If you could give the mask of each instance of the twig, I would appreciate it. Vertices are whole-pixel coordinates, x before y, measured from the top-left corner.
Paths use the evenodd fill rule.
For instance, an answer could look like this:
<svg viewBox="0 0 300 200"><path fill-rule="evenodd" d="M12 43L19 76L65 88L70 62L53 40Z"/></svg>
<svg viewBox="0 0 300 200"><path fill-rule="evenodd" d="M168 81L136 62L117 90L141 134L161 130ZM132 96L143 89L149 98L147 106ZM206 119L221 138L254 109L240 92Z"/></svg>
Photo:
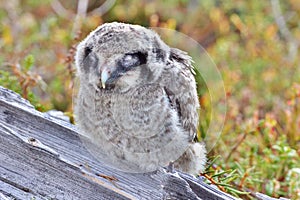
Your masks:
<svg viewBox="0 0 300 200"><path fill-rule="evenodd" d="M68 10L66 9L65 8L60 2L59 0L54 0L52 1L51 2L51 6L55 13L60 16L64 18L73 18L75 15Z"/></svg>
<svg viewBox="0 0 300 200"><path fill-rule="evenodd" d="M79 0L77 10L77 15L76 15L68 10L61 4L59 0L54 0L51 2L51 6L55 13L64 18L69 18L67 19L74 18L81 12L85 14L83 15L96 15L101 16L107 12L115 4L116 0L107 0L102 4L98 7L88 13L87 12L88 0ZM78 12L79 10L80 8L80 12Z"/></svg>
<svg viewBox="0 0 300 200"><path fill-rule="evenodd" d="M289 44L289 56L288 54L289 60L293 61L296 59L298 52L299 43L293 36L287 27L285 19L281 11L279 0L270 0L271 2L273 14L276 23L279 28L280 33L282 34L285 39Z"/></svg>
<svg viewBox="0 0 300 200"><path fill-rule="evenodd" d="M212 177L207 174L203 173L199 174L202 176L203 176L209 180L212 184L217 186L221 191L226 192L225 188L223 186L219 185L220 184L216 182Z"/></svg>
<svg viewBox="0 0 300 200"><path fill-rule="evenodd" d="M77 9L77 13L74 21L73 28L72 32L73 34L74 35L80 31L81 29L82 20L86 17L87 13L88 5L89 0L79 0L78 3Z"/></svg>
<svg viewBox="0 0 300 200"><path fill-rule="evenodd" d="M240 140L241 141L237 141L239 142L235 144L235 145L231 150L225 160L226 164L227 163L232 154L240 145L245 139L247 135L247 132L245 132Z"/></svg>
<svg viewBox="0 0 300 200"><path fill-rule="evenodd" d="M96 8L89 13L89 15L100 15L100 16L104 14L115 4L116 0L106 0L100 7Z"/></svg>

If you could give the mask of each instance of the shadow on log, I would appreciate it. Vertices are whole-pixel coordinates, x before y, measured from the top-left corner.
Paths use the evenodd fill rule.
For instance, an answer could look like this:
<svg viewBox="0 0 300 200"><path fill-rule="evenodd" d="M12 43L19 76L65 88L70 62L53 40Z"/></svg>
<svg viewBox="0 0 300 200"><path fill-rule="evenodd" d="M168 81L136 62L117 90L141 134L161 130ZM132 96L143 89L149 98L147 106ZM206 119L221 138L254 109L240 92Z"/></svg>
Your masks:
<svg viewBox="0 0 300 200"><path fill-rule="evenodd" d="M160 170L155 172L140 174L134 174L117 171L106 166L95 158L86 150L79 137L75 126L65 121L53 117L46 113L41 113L35 110L33 106L28 102L15 93L0 86L0 199L33 199L37 200L42 199L67 199L65 200L78 199L98 200L107 199L188 199L221 200L233 200L235 198L218 190L216 187L206 184L201 180L190 175L179 172L173 174ZM274 199L262 195L257 199Z"/></svg>

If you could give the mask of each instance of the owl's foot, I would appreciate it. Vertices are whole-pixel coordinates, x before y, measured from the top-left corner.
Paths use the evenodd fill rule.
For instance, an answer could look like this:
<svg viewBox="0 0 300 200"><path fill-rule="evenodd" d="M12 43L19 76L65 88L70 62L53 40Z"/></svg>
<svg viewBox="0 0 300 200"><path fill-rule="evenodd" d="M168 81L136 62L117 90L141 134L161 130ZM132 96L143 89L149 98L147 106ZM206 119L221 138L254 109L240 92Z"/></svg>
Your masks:
<svg viewBox="0 0 300 200"><path fill-rule="evenodd" d="M167 172L171 173L175 173L174 167L174 163L172 160L167 167Z"/></svg>

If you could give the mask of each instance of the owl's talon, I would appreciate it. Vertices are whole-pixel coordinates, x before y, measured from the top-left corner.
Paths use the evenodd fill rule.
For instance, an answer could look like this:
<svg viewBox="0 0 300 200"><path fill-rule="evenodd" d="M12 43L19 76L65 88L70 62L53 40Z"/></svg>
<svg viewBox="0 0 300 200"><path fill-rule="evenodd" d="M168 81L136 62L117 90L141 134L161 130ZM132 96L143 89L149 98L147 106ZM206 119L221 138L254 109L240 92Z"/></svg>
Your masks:
<svg viewBox="0 0 300 200"><path fill-rule="evenodd" d="M172 160L167 167L167 172L171 173L175 173L174 167L174 163Z"/></svg>

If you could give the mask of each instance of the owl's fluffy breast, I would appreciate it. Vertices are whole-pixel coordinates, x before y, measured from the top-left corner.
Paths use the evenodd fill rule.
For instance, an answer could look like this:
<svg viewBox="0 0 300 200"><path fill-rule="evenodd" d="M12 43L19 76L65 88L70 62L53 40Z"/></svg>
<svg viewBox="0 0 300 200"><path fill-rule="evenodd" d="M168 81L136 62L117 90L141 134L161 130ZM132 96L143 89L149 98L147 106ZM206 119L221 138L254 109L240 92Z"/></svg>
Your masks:
<svg viewBox="0 0 300 200"><path fill-rule="evenodd" d="M79 124L84 130L89 126L93 125L95 130L84 131L92 138L97 137L103 137L103 139L114 143L121 148L128 148L130 151L143 153L151 151L156 151L162 148L171 142L172 142L173 138L180 137L187 143L187 134L184 132L179 124L179 119L176 112L171 106L164 89L156 85L143 85L132 89L124 93L119 93L104 91L106 90L95 91L94 96L89 98L95 101L85 102L87 97L92 94L79 95L86 98L79 100L79 106L82 107L82 112L78 113L81 120L78 120ZM83 89L83 93L87 91Z"/></svg>

